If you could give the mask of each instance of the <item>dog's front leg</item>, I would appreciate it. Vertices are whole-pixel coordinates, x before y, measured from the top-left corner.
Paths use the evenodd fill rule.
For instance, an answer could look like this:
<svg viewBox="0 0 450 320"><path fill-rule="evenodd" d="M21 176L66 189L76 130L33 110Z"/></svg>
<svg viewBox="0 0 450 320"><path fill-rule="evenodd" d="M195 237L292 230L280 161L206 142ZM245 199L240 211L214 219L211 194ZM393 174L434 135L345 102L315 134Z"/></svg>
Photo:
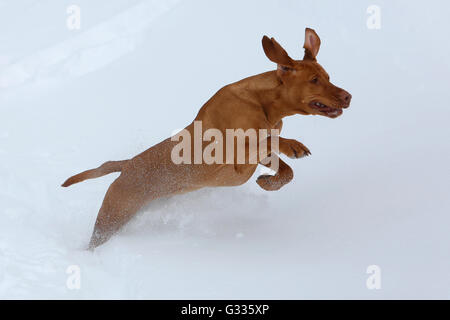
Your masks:
<svg viewBox="0 0 450 320"><path fill-rule="evenodd" d="M294 175L291 167L278 157L274 152L270 152L274 146L273 147L272 137L267 138L267 149L270 153L265 158L264 154L260 154L259 163L269 168L274 169L276 166L278 169L275 175L262 175L257 178L258 185L265 190L270 191L278 190L283 186L291 181ZM300 158L311 154L308 148L301 143L293 139L289 139L278 137L278 151L284 154L291 158ZM275 161L277 165L273 165Z"/></svg>
<svg viewBox="0 0 450 320"><path fill-rule="evenodd" d="M295 159L304 157L310 155L311 153L307 147L300 142L294 139L288 139L280 137L279 138L279 148L280 152L291 158Z"/></svg>
<svg viewBox="0 0 450 320"><path fill-rule="evenodd" d="M276 147L272 141L273 136L269 136L266 141L266 149L262 148L261 143L257 146L260 151L258 162L259 162L266 157L263 151L266 150L266 154L272 152L270 151L274 151L279 154L280 152L284 154L290 158L296 159L311 155L310 150L304 145L300 142L294 139L289 139L277 136L278 144Z"/></svg>
<svg viewBox="0 0 450 320"><path fill-rule="evenodd" d="M256 181L258 185L262 188L267 191L274 191L278 190L293 179L294 173L290 166L288 165L275 154L270 155L271 162L261 161L260 163L265 166L272 169L272 161L276 161L278 164L278 169L275 175L260 175Z"/></svg>

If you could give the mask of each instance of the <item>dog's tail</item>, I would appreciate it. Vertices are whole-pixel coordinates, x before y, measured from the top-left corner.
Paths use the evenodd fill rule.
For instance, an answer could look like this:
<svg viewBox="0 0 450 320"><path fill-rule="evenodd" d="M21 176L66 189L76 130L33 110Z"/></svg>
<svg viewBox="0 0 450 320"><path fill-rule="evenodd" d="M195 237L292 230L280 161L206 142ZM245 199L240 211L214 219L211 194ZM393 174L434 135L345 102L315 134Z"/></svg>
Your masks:
<svg viewBox="0 0 450 320"><path fill-rule="evenodd" d="M118 172L122 171L123 165L129 160L124 160L122 161L110 161L106 162L99 167L94 169L87 170L83 172L73 176L67 179L62 185L62 187L67 187L73 184L81 182L85 180L90 179L97 178L108 174L114 172Z"/></svg>

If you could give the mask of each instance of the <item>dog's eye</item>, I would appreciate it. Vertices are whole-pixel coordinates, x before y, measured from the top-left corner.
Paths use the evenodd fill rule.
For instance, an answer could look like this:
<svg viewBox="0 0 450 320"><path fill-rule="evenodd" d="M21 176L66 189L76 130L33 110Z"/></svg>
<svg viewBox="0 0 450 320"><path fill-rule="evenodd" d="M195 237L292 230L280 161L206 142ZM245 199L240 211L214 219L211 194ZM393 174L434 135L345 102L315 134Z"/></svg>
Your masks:
<svg viewBox="0 0 450 320"><path fill-rule="evenodd" d="M317 84L319 80L318 77L314 77L311 81L311 83L316 84Z"/></svg>

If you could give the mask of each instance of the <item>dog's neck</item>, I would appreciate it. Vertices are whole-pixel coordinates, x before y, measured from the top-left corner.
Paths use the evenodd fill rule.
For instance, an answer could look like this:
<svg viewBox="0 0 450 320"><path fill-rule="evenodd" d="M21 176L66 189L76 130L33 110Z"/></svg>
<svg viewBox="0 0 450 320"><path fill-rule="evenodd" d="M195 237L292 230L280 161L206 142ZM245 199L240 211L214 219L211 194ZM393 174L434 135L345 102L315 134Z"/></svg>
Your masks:
<svg viewBox="0 0 450 320"><path fill-rule="evenodd" d="M242 80L238 82L241 88L248 92L263 109L269 123L274 126L284 117L297 114L284 98L285 92L283 92L285 88L280 80L277 76L276 71L271 71L253 76Z"/></svg>

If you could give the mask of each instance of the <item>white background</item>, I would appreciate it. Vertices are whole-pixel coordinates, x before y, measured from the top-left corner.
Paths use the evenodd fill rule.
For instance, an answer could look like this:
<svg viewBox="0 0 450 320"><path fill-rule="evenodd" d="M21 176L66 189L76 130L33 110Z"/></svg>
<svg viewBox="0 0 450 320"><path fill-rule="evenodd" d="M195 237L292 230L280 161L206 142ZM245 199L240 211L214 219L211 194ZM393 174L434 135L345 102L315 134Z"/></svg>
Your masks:
<svg viewBox="0 0 450 320"><path fill-rule="evenodd" d="M449 171L450 61L448 1L175 1L78 0L64 1L1 0L0 13L0 298L265 298L269 299L336 298L450 298ZM353 93L352 105L339 119L297 116L285 120L282 136L301 140L313 152L310 158L286 161L294 168L295 180L277 192L265 192L255 184L257 174L241 187L206 189L185 195L153 202L116 236L94 252L85 251L106 188L119 174L114 174L65 189L59 186L67 177L110 160L128 159L190 123L203 103L223 85L276 67L264 55L260 41L264 34L275 37L296 60L302 57L304 30L306 26L316 29L323 43L317 60L325 67L335 84ZM366 268L373 264L381 267L381 290L366 289ZM68 30L66 9L71 3L81 7L81 30ZM68 265L78 265L81 270L81 290L71 290L66 287ZM367 6L374 4L381 8L381 30L367 29Z"/></svg>

